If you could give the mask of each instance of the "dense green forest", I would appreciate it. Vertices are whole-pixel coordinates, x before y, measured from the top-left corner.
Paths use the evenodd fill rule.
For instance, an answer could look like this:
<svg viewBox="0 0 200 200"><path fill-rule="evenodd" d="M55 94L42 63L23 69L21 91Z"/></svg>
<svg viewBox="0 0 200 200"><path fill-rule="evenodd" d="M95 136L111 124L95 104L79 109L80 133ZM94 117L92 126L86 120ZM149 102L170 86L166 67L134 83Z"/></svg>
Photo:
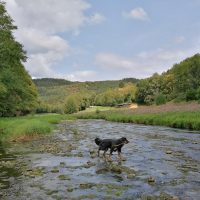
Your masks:
<svg viewBox="0 0 200 200"><path fill-rule="evenodd" d="M149 105L154 103L161 104L172 100L176 102L185 101L196 100L200 100L200 54L197 54L192 57L186 59L178 64L175 64L172 68L165 72L160 75L155 73L152 77L141 80L137 85L138 91L137 89L136 100L137 102L147 104Z"/></svg>
<svg viewBox="0 0 200 200"><path fill-rule="evenodd" d="M21 44L16 41L13 35L13 31L17 29L17 27L13 25L13 21L7 13L5 9L5 4L2 2L0 2L0 116L13 116L25 114L31 112L37 105L37 90L29 75L26 71L22 63L26 61L26 54Z"/></svg>

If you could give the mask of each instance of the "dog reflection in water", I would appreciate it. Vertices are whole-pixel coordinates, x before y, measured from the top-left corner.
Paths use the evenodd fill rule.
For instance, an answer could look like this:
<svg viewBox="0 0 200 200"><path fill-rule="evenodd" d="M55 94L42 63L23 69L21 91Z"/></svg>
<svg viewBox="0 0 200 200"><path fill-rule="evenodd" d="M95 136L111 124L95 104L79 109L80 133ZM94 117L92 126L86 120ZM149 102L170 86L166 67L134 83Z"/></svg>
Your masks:
<svg viewBox="0 0 200 200"><path fill-rule="evenodd" d="M130 142L125 138L127 137L122 137L118 139L103 139L97 138L95 139L95 143L99 146L98 153L98 158L100 154L100 151L104 151L103 156L106 160L106 153L110 148L109 161L112 161L112 157L111 159L112 153L117 151L118 152L118 156L120 160L124 160L121 154L121 150L124 145Z"/></svg>

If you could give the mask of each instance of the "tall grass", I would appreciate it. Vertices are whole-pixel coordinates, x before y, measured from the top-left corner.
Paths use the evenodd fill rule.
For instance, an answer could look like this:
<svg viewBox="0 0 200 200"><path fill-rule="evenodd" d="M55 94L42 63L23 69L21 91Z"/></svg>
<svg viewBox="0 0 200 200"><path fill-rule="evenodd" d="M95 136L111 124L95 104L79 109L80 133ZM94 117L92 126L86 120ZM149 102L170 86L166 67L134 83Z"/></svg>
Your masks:
<svg viewBox="0 0 200 200"><path fill-rule="evenodd" d="M52 114L54 115L39 115L22 117L4 118L0 118L0 140L3 141L18 140L32 138L32 137L44 135L50 133L54 128L55 130L55 124L59 123L61 120L70 119L74 119L74 117L73 116L65 115L56 115Z"/></svg>
<svg viewBox="0 0 200 200"><path fill-rule="evenodd" d="M121 110L110 110L108 111L92 112L88 112L71 115L47 114L49 115L38 115L22 117L8 118L0 118L0 141L8 141L30 139L36 136L41 136L49 133L56 128L56 124L58 124L61 120L84 119L104 119L110 121L127 123L131 123L151 125L157 125L194 130L200 130L200 111L194 112L173 112L155 113L139 114L131 113Z"/></svg>
<svg viewBox="0 0 200 200"><path fill-rule="evenodd" d="M110 121L128 123L132 123L150 125L154 125L169 126L169 127L186 129L195 130L200 130L200 112L174 112L154 113L139 114L133 113L131 114L127 112L123 111L106 111L108 112L94 113L86 113L77 115L78 118L83 119L104 119Z"/></svg>

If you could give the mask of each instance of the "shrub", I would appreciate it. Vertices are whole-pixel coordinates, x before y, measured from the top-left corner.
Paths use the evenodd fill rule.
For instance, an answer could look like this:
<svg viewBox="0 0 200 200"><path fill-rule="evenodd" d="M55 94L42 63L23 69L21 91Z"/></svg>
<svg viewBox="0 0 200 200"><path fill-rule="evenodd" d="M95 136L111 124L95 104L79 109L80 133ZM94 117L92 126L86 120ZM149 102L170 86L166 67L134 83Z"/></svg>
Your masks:
<svg viewBox="0 0 200 200"><path fill-rule="evenodd" d="M190 91L189 89L186 93L186 101L190 101L195 100L197 99L197 95L196 90L192 89Z"/></svg>
<svg viewBox="0 0 200 200"><path fill-rule="evenodd" d="M51 113L64 114L63 108L61 107L52 107L51 109Z"/></svg>
<svg viewBox="0 0 200 200"><path fill-rule="evenodd" d="M71 97L72 98L68 98L65 104L64 111L66 114L70 114L75 113L78 111L78 107L77 103L75 99Z"/></svg>
<svg viewBox="0 0 200 200"><path fill-rule="evenodd" d="M97 113L95 114L99 114L100 112L101 111L97 108L95 112Z"/></svg>
<svg viewBox="0 0 200 200"><path fill-rule="evenodd" d="M35 112L38 113L49 113L50 111L50 106L46 104L39 104L36 109Z"/></svg>
<svg viewBox="0 0 200 200"><path fill-rule="evenodd" d="M179 103L185 101L186 99L186 94L184 93L179 93L177 97L176 95L176 98L174 100L175 103Z"/></svg>
<svg viewBox="0 0 200 200"><path fill-rule="evenodd" d="M158 105L165 104L167 100L166 99L165 95L161 94L160 94L156 96L155 101L156 105Z"/></svg>
<svg viewBox="0 0 200 200"><path fill-rule="evenodd" d="M199 87L196 92L196 97L199 102L200 100L200 87Z"/></svg>

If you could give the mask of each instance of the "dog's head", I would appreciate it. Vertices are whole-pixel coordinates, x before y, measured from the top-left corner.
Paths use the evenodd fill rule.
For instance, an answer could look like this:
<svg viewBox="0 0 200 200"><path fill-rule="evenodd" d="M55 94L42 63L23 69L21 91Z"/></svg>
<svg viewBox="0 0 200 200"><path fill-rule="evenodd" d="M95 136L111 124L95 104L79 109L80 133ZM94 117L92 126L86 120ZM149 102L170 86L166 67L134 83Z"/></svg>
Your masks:
<svg viewBox="0 0 200 200"><path fill-rule="evenodd" d="M129 141L125 138L127 137L122 137L120 140L125 144L129 143Z"/></svg>

